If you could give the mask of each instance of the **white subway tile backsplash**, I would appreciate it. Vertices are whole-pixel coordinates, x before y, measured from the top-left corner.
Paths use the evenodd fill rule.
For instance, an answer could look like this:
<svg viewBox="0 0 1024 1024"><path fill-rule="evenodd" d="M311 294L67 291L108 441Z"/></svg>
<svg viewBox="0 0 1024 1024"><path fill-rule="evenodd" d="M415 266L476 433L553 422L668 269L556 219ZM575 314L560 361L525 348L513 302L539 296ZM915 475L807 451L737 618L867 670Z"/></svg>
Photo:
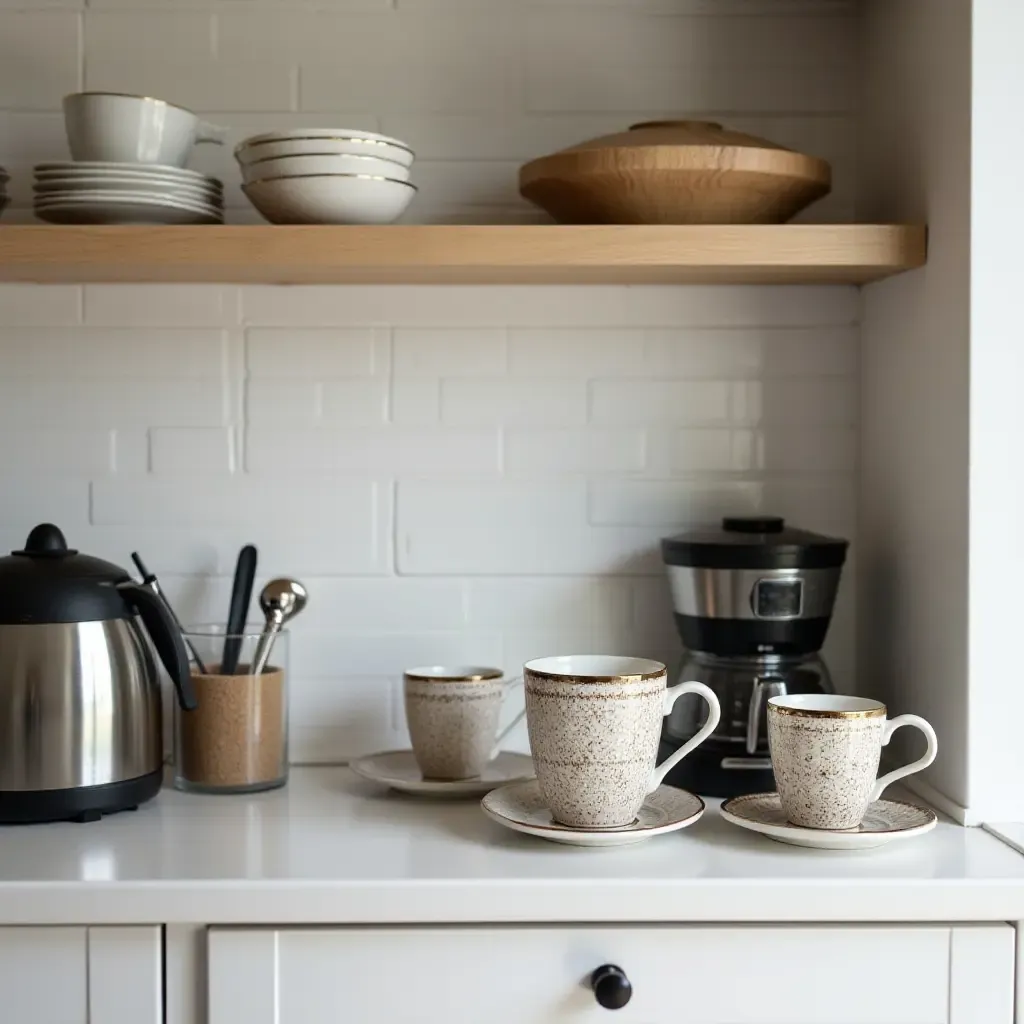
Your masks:
<svg viewBox="0 0 1024 1024"><path fill-rule="evenodd" d="M582 381L563 381L545 378L521 379L495 378L454 378L441 381L441 416L445 423L468 425L499 423L540 426L570 426L585 423L587 418L586 386Z"/></svg>
<svg viewBox="0 0 1024 1024"><path fill-rule="evenodd" d="M506 331L494 328L466 329L403 329L394 331L394 374L396 379L410 377L425 377L429 378L496 375L504 372L506 363Z"/></svg>
<svg viewBox="0 0 1024 1024"><path fill-rule="evenodd" d="M629 581L608 578L578 577L546 578L545 579L487 578L470 579L467 583L466 599L469 625L475 629L528 630L557 629L598 632L607 632L628 627L631 620L631 591Z"/></svg>
<svg viewBox="0 0 1024 1024"><path fill-rule="evenodd" d="M249 378L245 384L245 410L247 422L258 425L303 426L314 426L320 421L322 410L322 388L320 382L300 379Z"/></svg>
<svg viewBox="0 0 1024 1024"><path fill-rule="evenodd" d="M643 431L618 429L541 429L506 427L504 435L504 470L511 474L550 473L584 473L637 472L645 467L645 437Z"/></svg>
<svg viewBox="0 0 1024 1024"><path fill-rule="evenodd" d="M615 379L592 381L590 385L590 420L597 424L651 425L725 422L729 421L734 392L738 386L722 381L697 382L676 380L649 380Z"/></svg>
<svg viewBox="0 0 1024 1024"><path fill-rule="evenodd" d="M669 465L672 470L691 473L710 472L750 471L756 468L753 452L753 438L751 432L717 428L703 429L697 428L660 433L658 442L669 441Z"/></svg>
<svg viewBox="0 0 1024 1024"><path fill-rule="evenodd" d="M91 378L71 380L40 376L0 378L0 424L6 428L47 427L55 423L70 427L144 426L156 423L169 426L219 426L232 419L230 397L221 381L193 379L156 380L152 379L125 380ZM0 349L7 353L7 344L0 339Z"/></svg>
<svg viewBox="0 0 1024 1024"><path fill-rule="evenodd" d="M0 328L0 348L4 350L3 373L4 378L41 378L57 373L68 378L94 378L108 382L153 379L162 382L174 379L217 377L224 372L226 334L217 330L136 329L87 327L65 328L26 327L22 328Z"/></svg>
<svg viewBox="0 0 1024 1024"><path fill-rule="evenodd" d="M853 426L858 418L858 402L856 390L846 378L822 378L812 380L790 379L776 379L738 383L733 386L733 416L736 422L794 424L806 426Z"/></svg>
<svg viewBox="0 0 1024 1024"><path fill-rule="evenodd" d="M251 376L278 379L282 377L315 380L337 377L365 377L386 369L387 338L377 339L378 332L371 328L295 329L250 328L246 333L246 349L247 367ZM385 348L383 366L379 355L375 359L375 349L379 343Z"/></svg>
<svg viewBox="0 0 1024 1024"><path fill-rule="evenodd" d="M303 35L300 62L300 110L339 110L339 96L346 107L384 111L471 112L522 108L523 68L512 36L519 30L500 13L488 16L476 18L443 15L421 16L413 15L353 16L332 39L314 17L308 26L297 26ZM388 65L401 68L401 74L380 74L381 54L387 54ZM320 47L320 54L306 47Z"/></svg>
<svg viewBox="0 0 1024 1024"><path fill-rule="evenodd" d="M268 425L250 427L246 440L246 469L251 472L279 470L285 473L395 473L415 475L494 474L500 470L499 436L496 430L466 430L395 426L381 428L293 430Z"/></svg>
<svg viewBox="0 0 1024 1024"><path fill-rule="evenodd" d="M320 385L320 419L325 424L342 426L363 424L376 425L386 421L389 391L387 379L381 377L368 380L359 378L323 381Z"/></svg>
<svg viewBox="0 0 1024 1024"><path fill-rule="evenodd" d="M236 311L231 306L236 290L217 285L87 285L84 289L84 316L87 325L118 328L133 327L214 327L233 325Z"/></svg>
<svg viewBox="0 0 1024 1024"><path fill-rule="evenodd" d="M645 363L644 352L645 339L643 331L638 329L515 329L509 332L508 349L508 369L512 375L532 377L587 377L591 376L644 374Z"/></svg>
<svg viewBox="0 0 1024 1024"><path fill-rule="evenodd" d="M389 418L392 423L404 425L439 423L440 419L440 380L435 378L396 378L392 378L389 405Z"/></svg>
<svg viewBox="0 0 1024 1024"><path fill-rule="evenodd" d="M704 481L691 479L667 481L643 480L595 480L590 483L589 506L589 522L595 526L644 526L663 527L670 530L719 520L725 514L752 514L762 511L764 487L760 482L731 480Z"/></svg>
<svg viewBox="0 0 1024 1024"><path fill-rule="evenodd" d="M34 477L49 474L79 474L87 477L94 474L104 475L117 469L115 457L116 433L108 429L43 428L33 430L30 438L15 430L0 431L0 473L16 473Z"/></svg>
<svg viewBox="0 0 1024 1024"><path fill-rule="evenodd" d="M35 523L55 520L76 548L126 566L134 549L159 573L183 619L223 619L238 549L249 541L259 548L258 586L276 574L303 578L312 600L292 634L291 754L298 761L332 760L407 744L400 687L402 669L421 662L489 662L515 674L530 657L577 651L629 653L676 661L679 651L658 543L663 536L694 523L745 510L781 514L802 526L855 538L859 292L847 286L392 286L93 285L0 287L0 469L0 549L19 547ZM543 223L547 218L517 195L517 166L530 158L649 119L705 115L833 162L834 192L800 219L844 221L854 215L856 138L851 126L856 11L851 0L245 0L0 0L0 160L13 175L5 223L31 221L31 165L68 156L60 97L82 87L164 96L230 128L225 146L197 146L190 165L223 178L230 221L259 222L240 189L232 148L250 134L287 127L354 127L398 135L418 152L410 222ZM827 649L840 682L853 682L855 547L845 576ZM285 501L290 519L266 514Z"/></svg>
<svg viewBox="0 0 1024 1024"><path fill-rule="evenodd" d="M169 5L162 9L133 10L129 8L112 12L90 9L84 17L84 50L86 63L100 65L121 60L129 40L132 56L136 58L180 61L184 64L207 61L214 56L214 24L211 14L197 11L174 9Z"/></svg>
<svg viewBox="0 0 1024 1024"><path fill-rule="evenodd" d="M399 327L477 328L481 327L606 328L615 324L630 327L805 327L856 326L859 316L859 291L849 286L694 286L680 288L657 286L579 286L559 289L548 286L378 286L329 288L300 286L283 289L266 286L246 286L241 289L245 323L254 326L350 326L384 322Z"/></svg>
<svg viewBox="0 0 1024 1024"><path fill-rule="evenodd" d="M88 62L85 66L85 88L94 91L118 91L118 86L129 82L135 92L169 99L178 105L198 110L221 110L237 112L289 111L295 107L295 74L289 67L242 59L227 64L212 57L202 61L185 54L177 56L173 52L165 56L137 57L129 45L118 54L112 54L101 63Z"/></svg>
<svg viewBox="0 0 1024 1024"><path fill-rule="evenodd" d="M30 480L26 474L20 481L21 486L0 488L0 521L5 541L2 547L7 550L21 548L30 530L41 522L57 523L70 536L77 536L89 523L89 481L83 476L62 473L44 473Z"/></svg>
<svg viewBox="0 0 1024 1024"><path fill-rule="evenodd" d="M301 677L337 679L343 675L400 675L404 669L424 665L464 665L468 664L501 665L502 655L501 633L495 632L443 631L372 632L358 631L348 634L339 629L328 632L304 635L302 644L294 645L291 658L294 672Z"/></svg>
<svg viewBox="0 0 1024 1024"><path fill-rule="evenodd" d="M303 617L304 629L328 633L351 634L380 631L383 626L396 633L463 630L467 625L466 584L459 579L420 579L395 577L390 579L318 579L316 583L317 601L311 602ZM482 623L473 622L476 628Z"/></svg>
<svg viewBox="0 0 1024 1024"><path fill-rule="evenodd" d="M0 39L3 43L3 58L0 62L0 108L28 111L60 110L62 96L79 88L79 58L80 16L73 11L47 11L20 10L0 13Z"/></svg>
<svg viewBox="0 0 1024 1024"><path fill-rule="evenodd" d="M345 481L312 476L301 481L285 480L275 473L208 479L195 494L189 485L187 474L171 479L106 479L95 481L92 487L91 522L101 526L167 525L203 527L265 525L268 498L283 486L287 486L289 499L295 504L299 522L304 525L329 526L340 533L342 528L361 531L360 540L370 545L377 525L375 515L379 485L373 480Z"/></svg>
<svg viewBox="0 0 1024 1024"><path fill-rule="evenodd" d="M752 461L750 468L771 472L794 473L823 473L852 475L856 469L858 445L858 435L853 427L817 427L810 429L798 426L772 425L750 434Z"/></svg>
<svg viewBox="0 0 1024 1024"><path fill-rule="evenodd" d="M71 326L81 322L82 289L77 286L52 286L7 284L0 286L0 324L3 328L49 326ZM17 343L12 332L8 345L3 347L5 363L8 357L8 348Z"/></svg>
<svg viewBox="0 0 1024 1024"><path fill-rule="evenodd" d="M586 481L548 480L451 483L400 481L398 488L397 563L400 572L415 575L493 575L528 576L625 574L658 571L655 547L658 536L649 529L610 529L589 527L586 516Z"/></svg>
<svg viewBox="0 0 1024 1024"><path fill-rule="evenodd" d="M150 468L153 473L184 476L192 474L199 476L210 474L221 475L234 473L238 468L236 433L233 427L209 428L157 428L150 430Z"/></svg>

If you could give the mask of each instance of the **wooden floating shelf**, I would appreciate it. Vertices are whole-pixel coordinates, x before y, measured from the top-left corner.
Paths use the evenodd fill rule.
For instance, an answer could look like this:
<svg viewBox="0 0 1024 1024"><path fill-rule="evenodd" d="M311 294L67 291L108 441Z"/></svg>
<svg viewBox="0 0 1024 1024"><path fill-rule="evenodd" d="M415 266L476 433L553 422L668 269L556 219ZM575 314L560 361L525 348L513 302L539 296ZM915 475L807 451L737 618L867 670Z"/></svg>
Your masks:
<svg viewBox="0 0 1024 1024"><path fill-rule="evenodd" d="M388 226L200 226L196 227L0 225L0 281L47 283L112 282L173 282L298 284L690 284L866 283L923 265L926 257L926 230L923 226L865 225L699 226L464 226L460 225Z"/></svg>

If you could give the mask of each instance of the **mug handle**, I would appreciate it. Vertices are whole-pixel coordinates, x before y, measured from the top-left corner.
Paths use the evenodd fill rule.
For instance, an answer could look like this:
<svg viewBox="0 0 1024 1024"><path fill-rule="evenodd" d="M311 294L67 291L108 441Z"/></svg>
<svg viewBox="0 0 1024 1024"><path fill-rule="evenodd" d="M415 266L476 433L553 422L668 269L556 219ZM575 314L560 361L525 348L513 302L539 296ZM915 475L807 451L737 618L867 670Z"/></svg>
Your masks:
<svg viewBox="0 0 1024 1024"><path fill-rule="evenodd" d="M227 127L220 126L204 121L200 120L196 127L196 142L199 143L209 142L220 145L224 144L230 129Z"/></svg>
<svg viewBox="0 0 1024 1024"><path fill-rule="evenodd" d="M698 733L656 767L653 771L648 788L648 793L654 792L662 783L667 774L686 756L706 739L717 727L721 714L720 704L714 692L705 684L695 681L688 681L668 688L665 693L663 712L663 716L668 716L677 699L685 693L696 693L706 701L709 707L708 719Z"/></svg>
<svg viewBox="0 0 1024 1024"><path fill-rule="evenodd" d="M488 760L492 761L499 755L502 742L517 725L522 721L526 714L525 706L505 728L500 731L497 736ZM506 689L503 695L503 700L514 688L524 685L524 678L521 676L511 680L506 680Z"/></svg>
<svg viewBox="0 0 1024 1024"><path fill-rule="evenodd" d="M882 746L886 746L890 741L895 731L902 726L914 726L923 732L927 741L927 752L918 760L896 769L877 779L869 799L870 803L878 800L885 789L895 781L922 770L930 765L935 759L937 752L937 738L933 727L921 717L911 714L904 714L887 722L882 739Z"/></svg>

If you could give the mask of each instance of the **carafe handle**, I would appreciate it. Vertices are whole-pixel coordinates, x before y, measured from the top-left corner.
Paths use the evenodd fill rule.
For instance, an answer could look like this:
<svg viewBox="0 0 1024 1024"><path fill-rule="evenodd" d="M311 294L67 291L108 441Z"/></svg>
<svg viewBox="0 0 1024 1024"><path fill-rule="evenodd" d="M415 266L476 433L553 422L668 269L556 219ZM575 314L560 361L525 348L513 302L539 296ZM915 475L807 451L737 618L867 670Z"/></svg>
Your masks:
<svg viewBox="0 0 1024 1024"><path fill-rule="evenodd" d="M163 601L147 587L132 581L118 584L118 589L129 603L134 605L175 688L180 706L184 711L196 709L197 701L192 684L190 664L181 633Z"/></svg>
<svg viewBox="0 0 1024 1024"><path fill-rule="evenodd" d="M786 684L780 676L767 676L763 677L755 676L753 690L749 706L746 739L746 750L749 755L756 754L760 737L759 730L762 711L770 698L787 694Z"/></svg>

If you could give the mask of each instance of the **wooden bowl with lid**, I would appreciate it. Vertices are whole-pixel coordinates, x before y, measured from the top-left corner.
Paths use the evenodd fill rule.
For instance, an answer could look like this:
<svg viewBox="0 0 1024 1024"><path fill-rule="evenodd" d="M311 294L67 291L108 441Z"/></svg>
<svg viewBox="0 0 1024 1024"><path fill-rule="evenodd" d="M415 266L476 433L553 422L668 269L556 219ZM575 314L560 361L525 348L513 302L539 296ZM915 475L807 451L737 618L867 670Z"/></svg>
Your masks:
<svg viewBox="0 0 1024 1024"><path fill-rule="evenodd" d="M772 224L785 222L831 190L831 168L827 161L786 149L766 140L726 128L712 121L650 121L633 125L628 131L594 139L525 164L520 170L520 194L564 224Z"/></svg>

